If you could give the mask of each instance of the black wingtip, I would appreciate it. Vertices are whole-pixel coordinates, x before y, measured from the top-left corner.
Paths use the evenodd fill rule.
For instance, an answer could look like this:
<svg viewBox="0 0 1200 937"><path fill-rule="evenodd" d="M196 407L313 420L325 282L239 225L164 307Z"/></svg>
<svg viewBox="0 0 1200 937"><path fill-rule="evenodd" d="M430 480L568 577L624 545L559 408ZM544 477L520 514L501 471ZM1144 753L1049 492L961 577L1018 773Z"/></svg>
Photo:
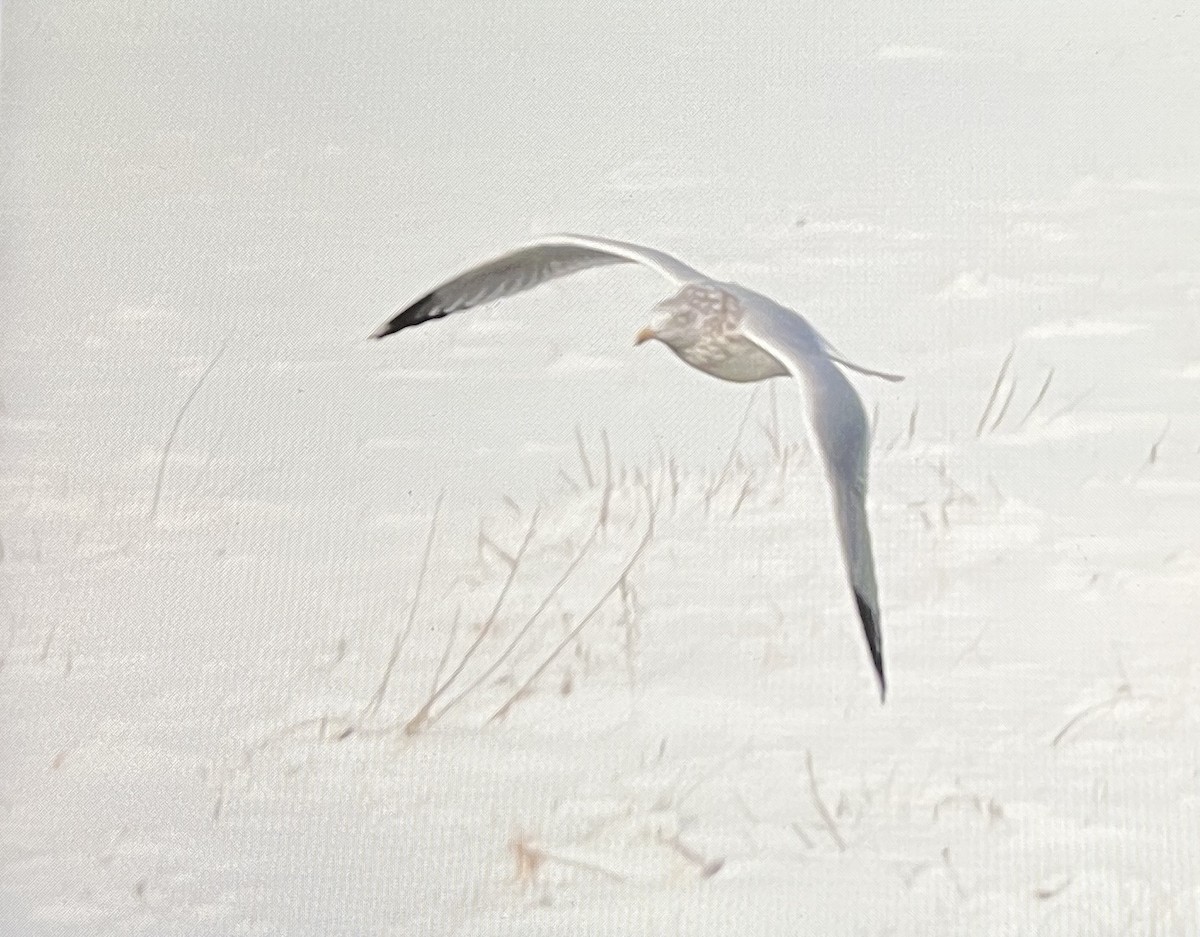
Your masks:
<svg viewBox="0 0 1200 937"><path fill-rule="evenodd" d="M869 603L864 599L862 595L855 591L855 597L858 610L876 674L879 682L881 703L885 702L887 687L882 650L882 637L877 614Z"/></svg>
<svg viewBox="0 0 1200 937"><path fill-rule="evenodd" d="M412 310L411 306L398 313L382 324L370 335L370 339L382 339L424 320L419 319L413 322Z"/></svg>
<svg viewBox="0 0 1200 937"><path fill-rule="evenodd" d="M370 337L377 340L387 337L404 329L421 324L427 321L444 317L448 311L439 303L436 289L403 309L375 330Z"/></svg>

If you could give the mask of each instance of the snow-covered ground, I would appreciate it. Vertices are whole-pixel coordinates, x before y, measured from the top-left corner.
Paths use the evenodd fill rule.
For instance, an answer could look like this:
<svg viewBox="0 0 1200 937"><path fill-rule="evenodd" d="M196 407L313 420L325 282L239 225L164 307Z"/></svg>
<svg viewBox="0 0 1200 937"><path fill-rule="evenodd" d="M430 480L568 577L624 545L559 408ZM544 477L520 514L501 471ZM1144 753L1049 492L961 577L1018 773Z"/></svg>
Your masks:
<svg viewBox="0 0 1200 937"><path fill-rule="evenodd" d="M287 14L241 5L4 6L3 463L0 467L0 935L507 934L1187 935L1200 933L1200 157L1197 15L1166 4L987 5L968 17L956 5L887 3L859 13L695 3L660 18L627 4L483 5L466 18L412 3L357 13L305 6ZM833 545L826 491L800 429L795 386L728 386L687 369L660 347L630 347L662 284L634 269L604 269L373 344L364 337L401 303L478 258L555 229L647 242L798 306L852 359L909 376L901 385L854 378L875 420L871 498L891 693L881 707Z"/></svg>

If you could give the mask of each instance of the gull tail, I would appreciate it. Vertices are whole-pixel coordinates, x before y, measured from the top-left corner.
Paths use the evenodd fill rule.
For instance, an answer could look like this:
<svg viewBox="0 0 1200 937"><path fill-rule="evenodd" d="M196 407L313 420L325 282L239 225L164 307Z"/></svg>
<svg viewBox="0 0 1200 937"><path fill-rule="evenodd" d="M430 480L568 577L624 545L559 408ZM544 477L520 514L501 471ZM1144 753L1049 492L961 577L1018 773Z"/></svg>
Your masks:
<svg viewBox="0 0 1200 937"><path fill-rule="evenodd" d="M826 354L829 359L840 365L859 373L893 382L899 382L904 380L904 376L891 373L878 371L861 366L848 361L827 351Z"/></svg>
<svg viewBox="0 0 1200 937"><path fill-rule="evenodd" d="M821 336L819 339L822 351L827 358L844 367L859 373L893 382L904 381L904 376L867 368L848 361L839 350Z"/></svg>

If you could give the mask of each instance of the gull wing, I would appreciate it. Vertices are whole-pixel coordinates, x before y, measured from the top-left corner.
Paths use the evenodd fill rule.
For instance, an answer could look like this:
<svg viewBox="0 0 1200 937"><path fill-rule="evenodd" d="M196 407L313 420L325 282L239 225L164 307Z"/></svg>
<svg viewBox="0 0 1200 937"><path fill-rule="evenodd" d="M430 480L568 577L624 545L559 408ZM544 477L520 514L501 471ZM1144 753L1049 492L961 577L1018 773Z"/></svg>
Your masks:
<svg viewBox="0 0 1200 937"><path fill-rule="evenodd" d="M597 266L637 262L678 284L707 280L699 272L665 253L638 245L595 237L564 234L549 236L474 267L443 283L396 314L373 333L372 337L379 339L408 327L520 293L546 282Z"/></svg>
<svg viewBox="0 0 1200 937"><path fill-rule="evenodd" d="M866 414L858 394L823 349L814 347L812 326L792 310L773 306L750 309L741 324L741 333L779 360L802 385L807 406L806 422L823 461L832 496L832 503L847 575L880 686L881 699L885 698L886 690L876 576L865 501L868 475L869 434Z"/></svg>

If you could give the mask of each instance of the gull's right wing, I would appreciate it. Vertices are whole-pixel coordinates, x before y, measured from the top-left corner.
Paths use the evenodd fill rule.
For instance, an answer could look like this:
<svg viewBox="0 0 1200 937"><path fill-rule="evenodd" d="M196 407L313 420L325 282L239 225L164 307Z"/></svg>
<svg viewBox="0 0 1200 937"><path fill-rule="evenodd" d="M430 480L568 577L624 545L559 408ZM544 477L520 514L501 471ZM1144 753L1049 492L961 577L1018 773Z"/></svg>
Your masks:
<svg viewBox="0 0 1200 937"><path fill-rule="evenodd" d="M595 237L565 234L547 237L470 269L443 283L396 314L373 333L372 338L381 338L411 326L520 293L546 282L597 266L637 262L678 284L708 279L691 267L660 251L628 243Z"/></svg>

